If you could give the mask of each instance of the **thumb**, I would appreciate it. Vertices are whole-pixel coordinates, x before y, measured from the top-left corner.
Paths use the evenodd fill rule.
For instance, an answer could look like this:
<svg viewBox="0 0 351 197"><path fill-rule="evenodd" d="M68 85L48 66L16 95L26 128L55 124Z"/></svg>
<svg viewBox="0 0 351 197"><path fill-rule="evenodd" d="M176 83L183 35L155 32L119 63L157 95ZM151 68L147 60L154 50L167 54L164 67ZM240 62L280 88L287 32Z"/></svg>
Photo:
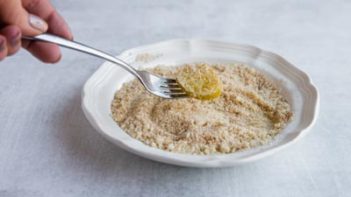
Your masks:
<svg viewBox="0 0 351 197"><path fill-rule="evenodd" d="M0 0L0 19L1 17L3 23L7 25L14 25L18 26L21 30L22 31L22 35L30 36L34 36L36 35L47 31L48 27L47 23L44 20L37 16L29 13L24 9L20 0L16 0L6 1Z"/></svg>

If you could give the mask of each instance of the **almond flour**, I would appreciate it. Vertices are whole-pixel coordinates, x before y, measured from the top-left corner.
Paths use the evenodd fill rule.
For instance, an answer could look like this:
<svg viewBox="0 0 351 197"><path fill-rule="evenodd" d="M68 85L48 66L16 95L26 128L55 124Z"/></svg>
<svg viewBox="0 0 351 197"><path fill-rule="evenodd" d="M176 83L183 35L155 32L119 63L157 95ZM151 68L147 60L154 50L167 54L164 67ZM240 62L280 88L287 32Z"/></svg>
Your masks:
<svg viewBox="0 0 351 197"><path fill-rule="evenodd" d="M116 93L111 106L112 116L121 128L131 136L150 146L173 152L204 155L218 153L230 153L259 146L269 142L282 130L292 117L291 108L287 101L280 93L276 86L262 74L250 67L240 64L233 64L229 65L208 65L215 69L223 84L222 96L214 100L200 100L192 98L178 99L162 99L147 92L138 80L125 83ZM181 67L165 67L159 66L149 71L160 75L175 78L179 72Z"/></svg>

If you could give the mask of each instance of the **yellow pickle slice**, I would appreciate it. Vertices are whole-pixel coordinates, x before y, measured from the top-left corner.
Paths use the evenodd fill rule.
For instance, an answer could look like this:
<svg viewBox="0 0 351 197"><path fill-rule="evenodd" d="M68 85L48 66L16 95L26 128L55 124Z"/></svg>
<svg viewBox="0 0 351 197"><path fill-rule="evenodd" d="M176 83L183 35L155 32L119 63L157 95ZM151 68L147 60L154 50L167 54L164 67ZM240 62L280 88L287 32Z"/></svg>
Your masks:
<svg viewBox="0 0 351 197"><path fill-rule="evenodd" d="M200 64L188 65L188 64L180 68L180 72L177 76L177 80L187 94L192 97L202 100L209 100L214 99L220 96L222 91L222 83L217 74L215 70L209 66L205 64Z"/></svg>

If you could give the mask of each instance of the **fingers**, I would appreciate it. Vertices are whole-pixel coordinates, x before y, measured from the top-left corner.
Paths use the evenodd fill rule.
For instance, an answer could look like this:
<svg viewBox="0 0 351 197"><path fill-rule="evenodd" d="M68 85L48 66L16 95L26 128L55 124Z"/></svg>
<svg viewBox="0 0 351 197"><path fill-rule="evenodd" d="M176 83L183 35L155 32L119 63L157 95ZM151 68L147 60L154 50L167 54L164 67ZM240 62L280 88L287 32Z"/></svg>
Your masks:
<svg viewBox="0 0 351 197"><path fill-rule="evenodd" d="M48 43L34 42L33 43L32 41L25 44L26 45L26 49L34 56L42 61L46 63L54 63L58 62L61 58L61 53L59 47L56 45Z"/></svg>
<svg viewBox="0 0 351 197"><path fill-rule="evenodd" d="M61 56L60 50L57 45L40 42L21 41L20 39L21 35L32 36L48 31L47 32L69 39L73 38L72 34L68 26L61 16L56 11L51 4L49 0L0 0L0 17L3 25L15 25L13 26L7 27L0 30L0 40L3 47L0 50L0 58L4 58L4 56L14 54L18 49L20 44L36 57L41 60L48 63L54 63L60 60ZM18 29L21 32L18 34ZM18 28L14 27L18 25Z"/></svg>
<svg viewBox="0 0 351 197"><path fill-rule="evenodd" d="M0 58L2 59L7 56L13 54L18 50L21 43L20 36L21 38L21 34L28 36L33 36L47 31L48 27L47 23L39 17L34 15L27 12L22 5L22 0L10 0L12 1L4 0L0 0L0 13L1 23L2 23L0 32L1 40L2 47L0 53Z"/></svg>
<svg viewBox="0 0 351 197"><path fill-rule="evenodd" d="M49 27L48 32L52 33L59 36L69 39L73 38L72 34L68 26L62 17L56 11L48 0L23 0L23 5L24 7L28 12L38 16L45 20L48 23Z"/></svg>
<svg viewBox="0 0 351 197"><path fill-rule="evenodd" d="M17 25L21 30L24 35L33 36L42 33L46 31L48 27L45 21L44 21L38 17L32 14L30 14L22 7L22 3L21 0L13 0L9 1L5 0L0 0L0 11L1 9L0 15L1 21L6 25Z"/></svg>
<svg viewBox="0 0 351 197"><path fill-rule="evenodd" d="M58 46L53 44L40 42L26 41L21 45L25 48L33 55L44 62L49 63L54 63L58 62L61 58L61 54L60 50ZM72 38L72 34L70 32L68 28L66 28L66 31L63 27L60 31L60 28L63 24L67 26L63 20L57 13L58 12L53 12L47 19L49 26L49 32L70 39ZM51 28L51 27L55 27L56 28Z"/></svg>
<svg viewBox="0 0 351 197"><path fill-rule="evenodd" d="M7 54L8 56L13 54L17 52L20 48L21 44L21 31L17 26L13 26L7 26L0 30L0 34L4 37L5 37L6 41Z"/></svg>
<svg viewBox="0 0 351 197"><path fill-rule="evenodd" d="M23 5L29 12L34 14L44 19L48 23L49 27L48 32L69 39L73 38L72 34L68 26L64 20L56 11L53 7L48 0L23 0ZM26 41L22 43L24 48L25 48L36 57L47 63L54 63L60 60L61 56L60 50L58 46L53 44L38 42L30 42Z"/></svg>

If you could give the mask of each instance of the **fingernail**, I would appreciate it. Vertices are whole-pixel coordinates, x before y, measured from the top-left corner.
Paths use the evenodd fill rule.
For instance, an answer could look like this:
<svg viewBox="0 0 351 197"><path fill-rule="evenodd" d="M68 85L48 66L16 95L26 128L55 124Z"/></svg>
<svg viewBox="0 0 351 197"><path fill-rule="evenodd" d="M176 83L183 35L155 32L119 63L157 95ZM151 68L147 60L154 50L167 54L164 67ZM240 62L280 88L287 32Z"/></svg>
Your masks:
<svg viewBox="0 0 351 197"><path fill-rule="evenodd" d="M42 19L39 17L35 15L29 14L29 22L32 27L42 32L45 32L47 30L48 26L46 22Z"/></svg>

